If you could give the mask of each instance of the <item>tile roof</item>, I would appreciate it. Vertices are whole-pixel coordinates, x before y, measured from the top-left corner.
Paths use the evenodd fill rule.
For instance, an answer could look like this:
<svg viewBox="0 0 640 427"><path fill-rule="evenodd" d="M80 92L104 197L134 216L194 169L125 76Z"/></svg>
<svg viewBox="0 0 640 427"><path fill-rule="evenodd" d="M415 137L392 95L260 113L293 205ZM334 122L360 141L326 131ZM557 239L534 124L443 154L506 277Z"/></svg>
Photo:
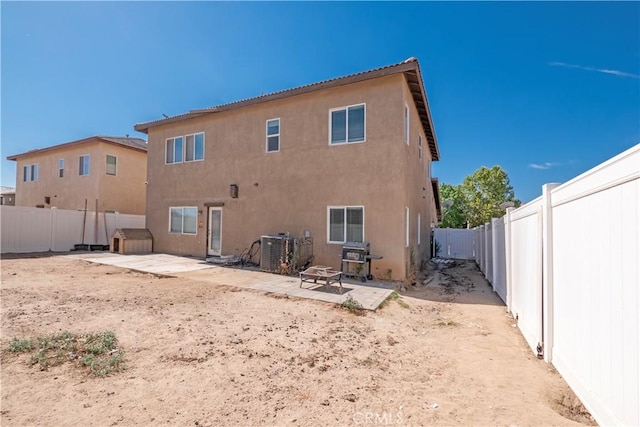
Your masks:
<svg viewBox="0 0 640 427"><path fill-rule="evenodd" d="M329 88L399 73L404 73L418 111L429 146L433 160L439 160L440 155L426 95L418 61L417 59L412 57L404 61L370 70L348 75L258 96L198 110L192 110L188 112L148 122L135 124L134 129L139 132L148 133L149 128L177 122L210 114L289 97Z"/></svg>
<svg viewBox="0 0 640 427"><path fill-rule="evenodd" d="M34 154L38 154L49 151L55 150L76 144L91 142L94 140L119 145L140 151L147 151L147 144L145 140L139 138L135 138L114 136L103 136L97 135L78 140L39 149L32 150L19 154L7 156L7 160L17 160L18 157Z"/></svg>
<svg viewBox="0 0 640 427"><path fill-rule="evenodd" d="M97 136L97 138L109 141L118 144L134 148L137 148L146 151L147 149L147 142L140 138L121 137L105 136Z"/></svg>

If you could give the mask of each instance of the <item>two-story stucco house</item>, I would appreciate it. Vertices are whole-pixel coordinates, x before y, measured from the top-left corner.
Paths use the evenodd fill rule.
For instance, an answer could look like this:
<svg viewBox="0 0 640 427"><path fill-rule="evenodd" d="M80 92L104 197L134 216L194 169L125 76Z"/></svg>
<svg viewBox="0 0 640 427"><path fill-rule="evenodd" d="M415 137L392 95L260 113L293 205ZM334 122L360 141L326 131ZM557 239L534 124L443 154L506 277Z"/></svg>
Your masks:
<svg viewBox="0 0 640 427"><path fill-rule="evenodd" d="M439 159L439 151L418 61L412 58L401 63L338 78L136 125L134 129L148 134L147 227L153 233L155 251L199 256L216 255L239 255L264 234L288 233L292 236L313 238L314 263L339 268L344 241L368 241L372 252L384 258L373 263L372 275L383 278L404 278L413 256L415 264L429 255L430 229L437 216L431 174L431 163Z"/></svg>
<svg viewBox="0 0 640 427"><path fill-rule="evenodd" d="M96 199L99 211L114 211L131 214L145 214L146 196L147 145L144 140L137 138L101 136L94 136L6 157L16 162L16 193L15 206L23 206L79 210L85 208L85 200L89 210L95 210Z"/></svg>

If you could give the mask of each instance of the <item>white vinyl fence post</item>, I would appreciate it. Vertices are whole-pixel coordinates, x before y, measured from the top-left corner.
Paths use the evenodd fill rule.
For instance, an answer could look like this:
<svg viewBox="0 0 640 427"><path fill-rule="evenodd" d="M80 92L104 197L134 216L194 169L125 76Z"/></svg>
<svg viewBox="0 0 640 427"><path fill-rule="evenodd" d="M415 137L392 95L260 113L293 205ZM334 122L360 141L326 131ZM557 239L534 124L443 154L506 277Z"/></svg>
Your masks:
<svg viewBox="0 0 640 427"><path fill-rule="evenodd" d="M499 219L495 218L491 218L492 230L492 276L492 283L494 292L496 292L496 288L499 284L496 279L499 265L500 261L498 258L498 237L496 232L497 226Z"/></svg>
<svg viewBox="0 0 640 427"><path fill-rule="evenodd" d="M484 275L485 269L485 230L484 225L480 225L479 228L480 241L479 242L480 253L479 262L480 269Z"/></svg>
<svg viewBox="0 0 640 427"><path fill-rule="evenodd" d="M509 313L511 313L512 301L512 291L513 281L511 276L512 272L511 233L511 214L514 209L513 207L506 208L506 213L504 217L505 225L505 268L506 272L505 276L506 284L506 302Z"/></svg>
<svg viewBox="0 0 640 427"><path fill-rule="evenodd" d="M552 200L551 191L560 184L545 184L542 188L542 279L543 336L543 355L544 359L547 363L551 363L553 350L554 340L553 332L554 324L553 301L553 235Z"/></svg>
<svg viewBox="0 0 640 427"><path fill-rule="evenodd" d="M484 228L485 232L484 239L484 271L485 277L491 284L492 280L490 276L489 263L491 260L491 253L489 250L489 241L491 237L490 228L490 222L486 222Z"/></svg>
<svg viewBox="0 0 640 427"><path fill-rule="evenodd" d="M477 264L480 270L482 271L482 247L483 243L482 238L482 231L481 226L478 226L474 229L476 229L476 256Z"/></svg>

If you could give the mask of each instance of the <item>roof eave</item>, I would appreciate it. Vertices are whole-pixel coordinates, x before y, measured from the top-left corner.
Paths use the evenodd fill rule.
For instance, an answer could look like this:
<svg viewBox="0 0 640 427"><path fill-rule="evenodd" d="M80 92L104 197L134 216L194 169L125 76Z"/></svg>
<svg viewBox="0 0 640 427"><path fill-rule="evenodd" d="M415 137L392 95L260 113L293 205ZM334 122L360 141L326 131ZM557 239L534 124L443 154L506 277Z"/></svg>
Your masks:
<svg viewBox="0 0 640 427"><path fill-rule="evenodd" d="M7 156L7 160L16 161L21 157L34 154L38 154L65 148L69 146L79 144L92 142L94 140L98 140L105 143L116 145L122 147L131 149L143 152L147 152L147 150L141 147L137 147L123 144L107 139L101 136L92 136L78 140L43 148L31 150L23 153Z"/></svg>
<svg viewBox="0 0 640 427"><path fill-rule="evenodd" d="M418 62L415 62L414 69L411 71L415 72L415 81L410 79L411 75L410 73L405 73L407 84L413 96L423 127L424 132L429 144L432 160L433 161L440 161L440 154L432 118L424 84Z"/></svg>
<svg viewBox="0 0 640 427"><path fill-rule="evenodd" d="M196 110L192 110L186 113L159 120L149 122L141 123L134 125L134 130L147 134L150 128L177 122L215 113L248 106L304 94L330 88L336 87L382 77L390 75L403 73L417 69L417 61L407 61L394 65L364 72L315 83L260 96L221 105L214 107Z"/></svg>

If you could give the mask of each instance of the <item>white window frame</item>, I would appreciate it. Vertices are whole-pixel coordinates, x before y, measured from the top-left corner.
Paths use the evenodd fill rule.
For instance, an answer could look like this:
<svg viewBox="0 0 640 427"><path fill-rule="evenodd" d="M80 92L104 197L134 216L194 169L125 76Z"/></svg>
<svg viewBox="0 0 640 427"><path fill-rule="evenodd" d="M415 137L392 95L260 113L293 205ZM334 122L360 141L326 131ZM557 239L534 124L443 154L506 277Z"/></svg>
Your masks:
<svg viewBox="0 0 640 427"><path fill-rule="evenodd" d="M23 182L37 182L38 180L38 163L34 163L32 164L28 164L23 166Z"/></svg>
<svg viewBox="0 0 640 427"><path fill-rule="evenodd" d="M410 145L410 140L409 136L410 132L410 124L409 109L408 104L405 103L404 116L404 138L407 145Z"/></svg>
<svg viewBox="0 0 640 427"><path fill-rule="evenodd" d="M118 162L118 157L114 155L107 154L105 157L105 171L106 175L111 176L117 176ZM108 159L109 157L113 157L115 160L115 172L112 174L109 173L108 168L109 164L108 163Z"/></svg>
<svg viewBox="0 0 640 427"><path fill-rule="evenodd" d="M281 139L281 121L279 117L275 118L265 120L265 153L275 153L280 151ZM269 135L269 123L274 121L278 121L278 134ZM269 137L278 137L278 146L277 150L269 150Z"/></svg>
<svg viewBox="0 0 640 427"><path fill-rule="evenodd" d="M327 226L326 230L327 234L327 243L332 244L343 244L346 242L347 228L347 209L362 209L362 240L366 242L365 225L365 209L364 205L342 205L340 206L327 206ZM343 240L339 241L334 241L330 240L331 236L330 221L330 213L332 209L342 209L344 212L344 221Z"/></svg>
<svg viewBox="0 0 640 427"><path fill-rule="evenodd" d="M336 146L352 144L362 143L366 142L366 136L367 112L366 103L360 103L341 107L333 108L329 110L328 117L328 142L329 146ZM362 106L364 110L363 133L363 139L358 141L349 141L349 129L348 124L349 120L348 111L350 108ZM336 111L340 111L342 110L346 110L345 125L345 142L332 142L332 113Z"/></svg>
<svg viewBox="0 0 640 427"><path fill-rule="evenodd" d="M84 154L79 156L79 168L78 173L79 171L79 176L89 176L90 174L90 155L88 154ZM82 163L83 167L81 169L80 164L80 159L84 159L82 158L86 158L86 163L84 160ZM86 173L83 173L83 169L86 169Z"/></svg>
<svg viewBox="0 0 640 427"><path fill-rule="evenodd" d="M63 178L64 176L64 159L62 158L63 159L59 159L59 167L58 176L59 178Z"/></svg>
<svg viewBox="0 0 640 427"><path fill-rule="evenodd" d="M168 232L171 234L177 234L193 236L197 236L198 220L198 210L197 206L173 206L169 208ZM196 219L195 230L193 233L184 231L184 220L185 216L184 213L184 209L195 209L196 215ZM182 209L182 214L181 212L182 217L181 230L179 231L172 231L171 226L171 214L173 209Z"/></svg>
<svg viewBox="0 0 640 427"><path fill-rule="evenodd" d="M178 135L171 137L165 139L164 162L166 165L204 161L206 148L206 144L205 131L197 132L182 135ZM196 158L196 135L202 135L202 158ZM193 159L187 161L187 145L188 143L187 138L193 136ZM181 153L181 160L176 162L176 152L175 141L180 138L182 142ZM171 139L173 143L173 161L169 162L167 160L167 155L168 143Z"/></svg>
<svg viewBox="0 0 640 427"><path fill-rule="evenodd" d="M429 182L431 178L431 163L428 157L427 157L426 161L426 165L425 170L426 168L426 178L427 182Z"/></svg>
<svg viewBox="0 0 640 427"><path fill-rule="evenodd" d="M183 162L188 163L202 161L204 161L205 151L205 137L204 132L195 132L197 133L188 134L184 135L183 140ZM186 157L187 151L187 137L193 136L193 151L194 159L188 161ZM196 135L202 135L202 158L196 158ZM165 153L165 161L166 159L166 151Z"/></svg>
<svg viewBox="0 0 640 427"><path fill-rule="evenodd" d="M184 136L173 136L175 137L166 138L165 141L164 159L165 165L184 163L184 159L185 143ZM176 151L175 142L179 137L182 141L182 145L181 152L182 156L180 161L175 161L176 155ZM173 161L169 162L167 160L167 155L168 143L170 139L173 144Z"/></svg>
<svg viewBox="0 0 640 427"><path fill-rule="evenodd" d="M410 218L409 207L405 207L405 247L409 247L410 234L409 229L409 222Z"/></svg>
<svg viewBox="0 0 640 427"><path fill-rule="evenodd" d="M421 215L422 214L418 213L417 220L417 245L420 246L421 242Z"/></svg>
<svg viewBox="0 0 640 427"><path fill-rule="evenodd" d="M420 160L422 160L423 152L422 139L422 135L420 134L418 134L418 156Z"/></svg>

